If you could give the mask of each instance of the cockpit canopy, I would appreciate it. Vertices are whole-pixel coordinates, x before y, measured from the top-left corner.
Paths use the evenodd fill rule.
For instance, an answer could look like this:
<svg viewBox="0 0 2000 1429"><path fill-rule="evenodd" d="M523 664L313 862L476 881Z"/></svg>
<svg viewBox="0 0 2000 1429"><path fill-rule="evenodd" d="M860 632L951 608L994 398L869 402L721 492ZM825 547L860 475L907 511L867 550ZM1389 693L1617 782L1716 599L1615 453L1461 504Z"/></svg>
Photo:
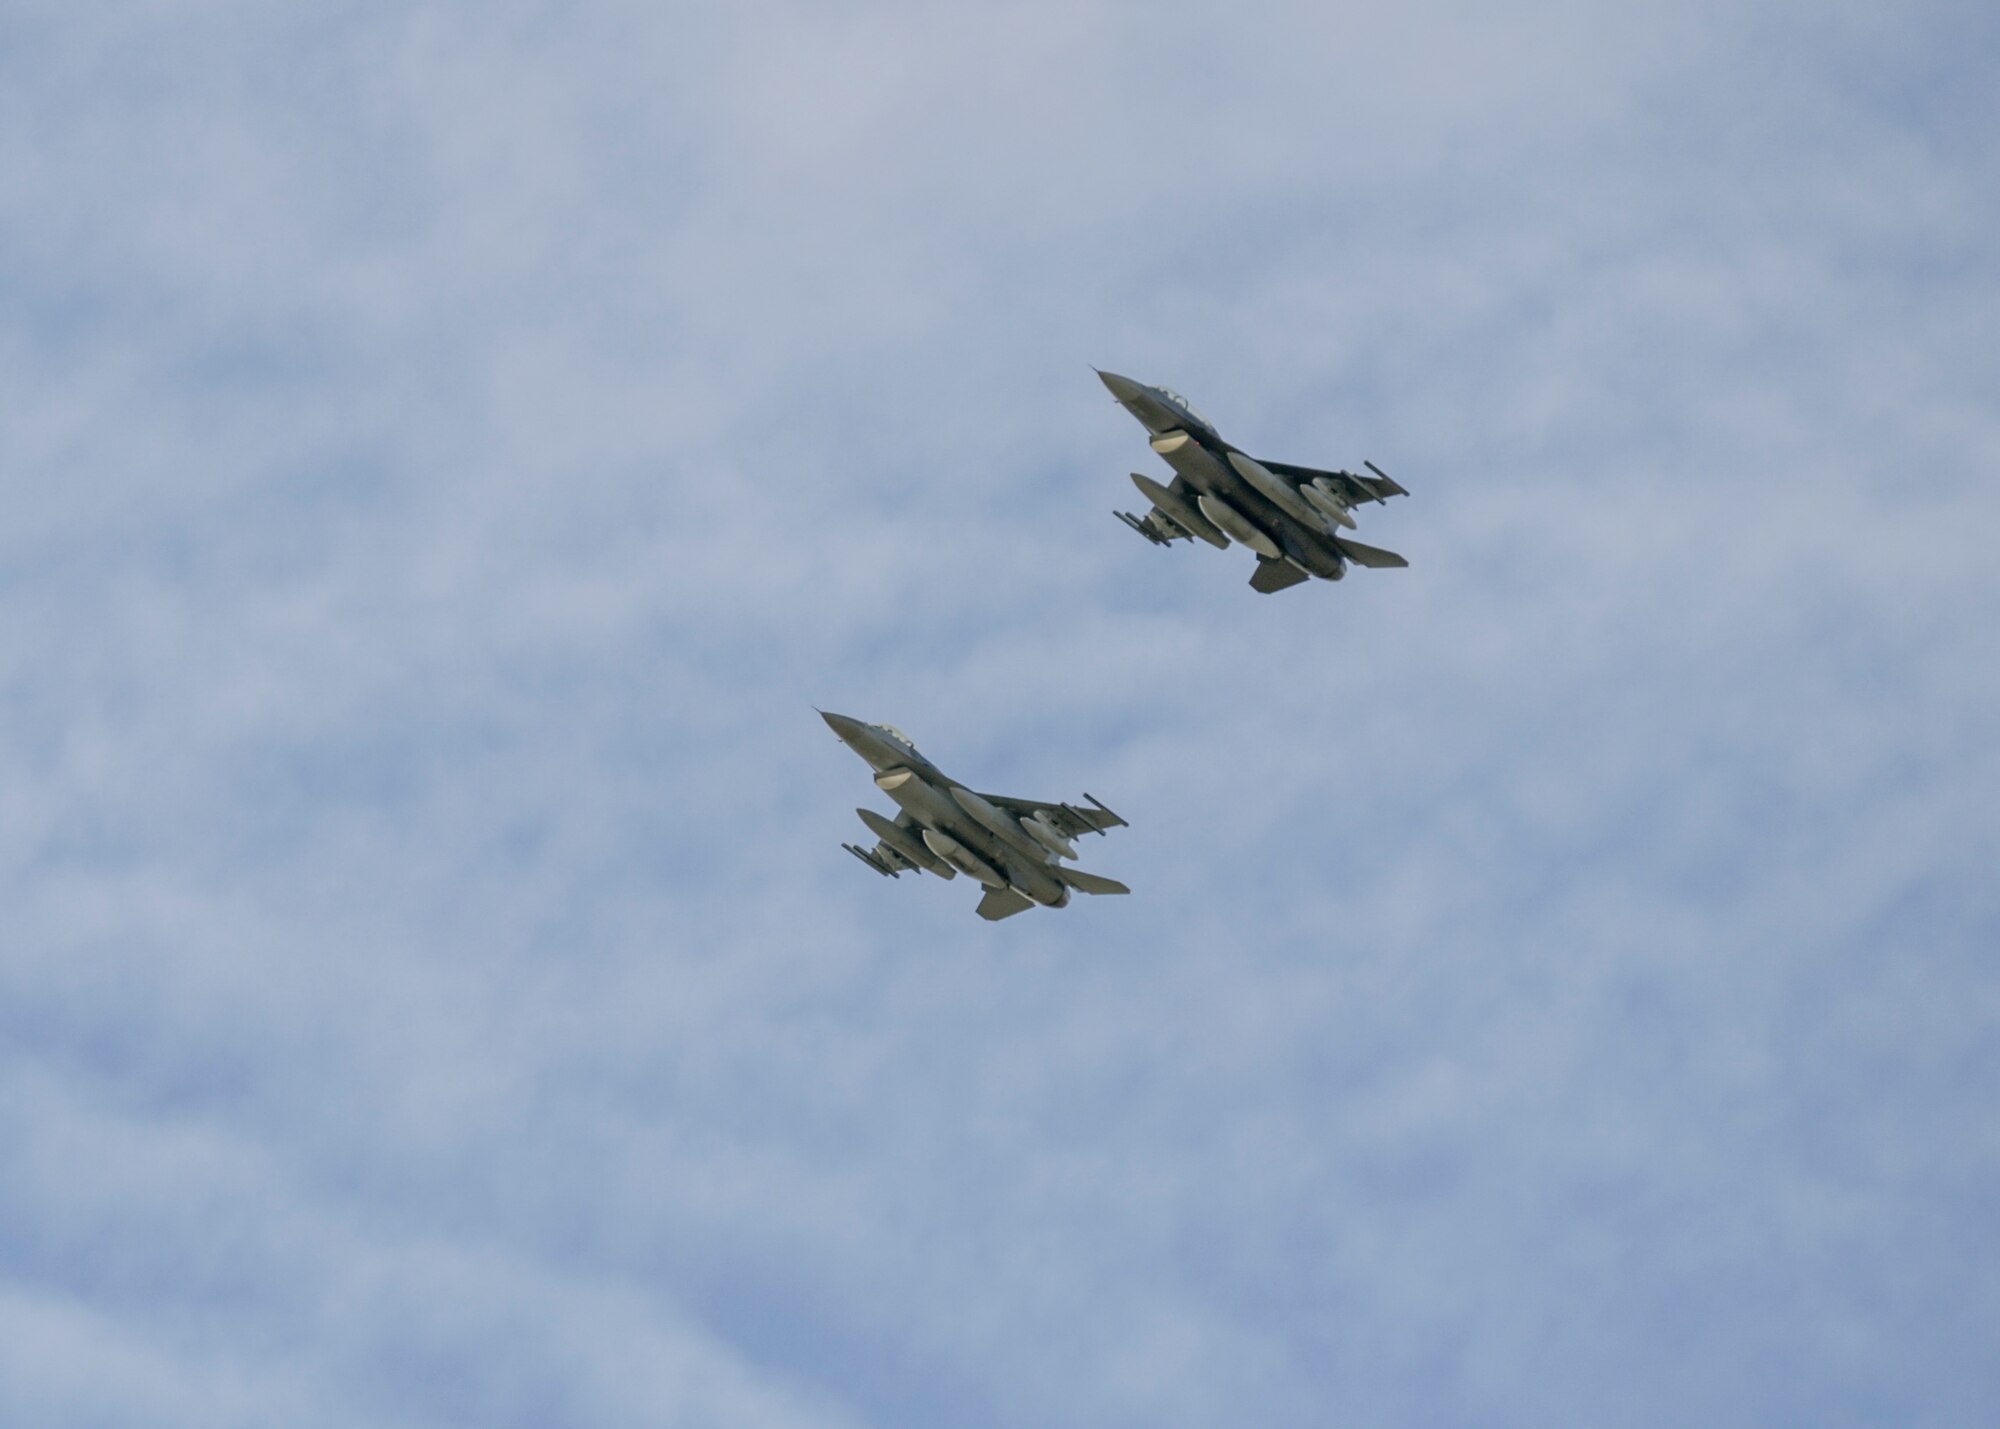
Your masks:
<svg viewBox="0 0 2000 1429"><path fill-rule="evenodd" d="M1163 386L1158 389L1160 393L1178 405L1189 415L1199 422L1213 430L1213 423L1189 401L1174 390Z"/></svg>
<svg viewBox="0 0 2000 1429"><path fill-rule="evenodd" d="M892 725L878 723L869 725L873 729L891 737L909 749L914 750L914 743L904 732Z"/></svg>

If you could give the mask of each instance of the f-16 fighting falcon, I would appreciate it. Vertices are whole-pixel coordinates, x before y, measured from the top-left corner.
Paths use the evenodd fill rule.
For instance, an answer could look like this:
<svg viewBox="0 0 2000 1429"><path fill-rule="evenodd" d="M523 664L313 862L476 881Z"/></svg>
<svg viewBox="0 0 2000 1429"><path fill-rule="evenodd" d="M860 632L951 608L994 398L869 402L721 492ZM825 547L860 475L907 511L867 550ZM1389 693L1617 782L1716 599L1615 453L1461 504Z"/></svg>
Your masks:
<svg viewBox="0 0 2000 1429"><path fill-rule="evenodd" d="M1074 889L1091 894L1127 894L1124 884L1065 866L1060 860L1077 857L1072 839L1085 832L1101 833L1127 822L1086 793L1090 808L978 794L950 780L897 729L821 711L825 724L875 771L875 783L902 807L894 821L864 807L856 812L879 841L871 851L848 843L842 846L881 875L899 877L902 870L921 870L948 880L963 872L987 889L976 911L995 922L1034 906L1063 907Z"/></svg>
<svg viewBox="0 0 2000 1429"><path fill-rule="evenodd" d="M1233 540L1251 549L1260 559L1249 584L1260 593L1273 593L1315 576L1336 581L1344 576L1348 562L1375 568L1408 566L1403 556L1338 535L1338 528L1355 529L1352 507L1408 492L1370 462L1368 476L1256 460L1224 440L1213 425L1177 393L1099 370L1102 384L1151 433L1151 445L1177 473L1167 487L1135 472L1131 480L1154 505L1144 518L1120 511L1119 518L1158 546L1195 536L1220 549Z"/></svg>

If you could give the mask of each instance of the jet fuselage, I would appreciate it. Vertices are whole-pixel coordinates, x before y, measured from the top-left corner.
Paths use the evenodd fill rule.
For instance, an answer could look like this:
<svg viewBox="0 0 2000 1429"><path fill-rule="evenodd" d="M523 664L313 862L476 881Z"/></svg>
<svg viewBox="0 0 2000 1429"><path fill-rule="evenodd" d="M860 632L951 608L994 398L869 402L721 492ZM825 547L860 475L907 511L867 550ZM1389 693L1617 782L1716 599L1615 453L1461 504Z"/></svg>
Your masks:
<svg viewBox="0 0 2000 1429"><path fill-rule="evenodd" d="M1245 478L1231 462L1231 454L1249 455L1226 441L1209 421L1171 390L1141 384L1113 373L1099 372L1100 379L1121 405L1150 432L1153 448L1195 491L1230 508L1219 522L1205 506L1201 513L1226 533L1255 549L1259 543L1230 533L1230 513L1239 516L1269 541L1275 554L1306 572L1333 581L1345 575L1345 560L1324 532L1296 518Z"/></svg>
<svg viewBox="0 0 2000 1429"><path fill-rule="evenodd" d="M1025 831L1011 839L991 825L1009 817L993 809L985 822L978 815L992 807L947 776L894 731L841 715L822 712L822 718L838 737L875 770L875 783L908 814L916 833L935 856L989 888L1011 888L1036 904L1059 908L1069 901L1070 889L1049 870L1050 856L1024 849Z"/></svg>

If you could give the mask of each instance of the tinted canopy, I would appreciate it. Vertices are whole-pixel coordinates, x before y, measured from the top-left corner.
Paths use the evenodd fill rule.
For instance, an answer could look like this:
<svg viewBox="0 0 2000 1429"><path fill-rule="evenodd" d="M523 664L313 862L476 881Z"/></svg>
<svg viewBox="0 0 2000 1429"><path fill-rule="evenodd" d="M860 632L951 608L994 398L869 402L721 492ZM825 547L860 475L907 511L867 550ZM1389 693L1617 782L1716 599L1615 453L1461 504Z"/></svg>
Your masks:
<svg viewBox="0 0 2000 1429"><path fill-rule="evenodd" d="M1212 430L1215 425L1188 400L1170 388L1162 387L1158 390L1165 396L1177 404L1188 414Z"/></svg>
<svg viewBox="0 0 2000 1429"><path fill-rule="evenodd" d="M906 747L914 749L913 741L901 730L891 725L885 724L872 724L870 727L895 739Z"/></svg>

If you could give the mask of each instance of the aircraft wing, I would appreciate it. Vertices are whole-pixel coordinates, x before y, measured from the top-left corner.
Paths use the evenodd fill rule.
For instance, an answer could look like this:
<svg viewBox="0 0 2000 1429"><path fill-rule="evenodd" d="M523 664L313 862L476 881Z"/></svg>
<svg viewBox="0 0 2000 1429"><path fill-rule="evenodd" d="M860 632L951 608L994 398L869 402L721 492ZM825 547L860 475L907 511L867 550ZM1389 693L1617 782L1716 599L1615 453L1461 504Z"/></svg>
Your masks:
<svg viewBox="0 0 2000 1429"><path fill-rule="evenodd" d="M1188 538L1186 533L1164 516L1157 507L1142 518L1123 511L1114 512L1120 520L1156 545L1170 545L1174 540Z"/></svg>
<svg viewBox="0 0 2000 1429"><path fill-rule="evenodd" d="M893 822L868 809L856 809L864 823L878 835L878 842L870 849L844 843L842 847L879 874L898 878L903 871L929 872L948 881L955 876L955 870L929 850L921 841L921 833L906 810L901 812Z"/></svg>
<svg viewBox="0 0 2000 1429"><path fill-rule="evenodd" d="M866 850L852 843L844 843L840 846L879 874L895 878L905 869L915 869L915 865L886 843L878 842L872 850Z"/></svg>
<svg viewBox="0 0 2000 1429"><path fill-rule="evenodd" d="M1177 475L1167 488L1141 473L1134 473L1131 478L1138 490L1152 502L1152 508L1143 519L1126 512L1116 512L1120 520L1156 544L1165 545L1187 536L1196 537L1221 549L1229 545L1228 538L1214 528L1199 509L1197 493L1184 476Z"/></svg>
<svg viewBox="0 0 2000 1429"><path fill-rule="evenodd" d="M1194 508L1195 494L1182 477L1176 476L1168 488L1160 488L1151 480L1135 473L1134 480L1142 493L1153 500L1153 506L1142 519L1128 512L1115 512L1121 521L1157 545L1168 545L1179 539L1191 539L1188 523L1202 521Z"/></svg>
<svg viewBox="0 0 2000 1429"><path fill-rule="evenodd" d="M1065 837L1072 838L1087 832L1103 834L1113 827L1128 826L1126 821L1086 792L1083 797L1088 807L1063 802L1051 803L994 795L982 795L987 801L1019 817L1039 815Z"/></svg>
<svg viewBox="0 0 2000 1429"><path fill-rule="evenodd" d="M1262 465L1273 472L1303 484L1324 480L1338 488L1349 505L1365 502L1384 502L1390 496L1409 494L1397 483L1367 462L1373 475L1329 471L1265 460Z"/></svg>

